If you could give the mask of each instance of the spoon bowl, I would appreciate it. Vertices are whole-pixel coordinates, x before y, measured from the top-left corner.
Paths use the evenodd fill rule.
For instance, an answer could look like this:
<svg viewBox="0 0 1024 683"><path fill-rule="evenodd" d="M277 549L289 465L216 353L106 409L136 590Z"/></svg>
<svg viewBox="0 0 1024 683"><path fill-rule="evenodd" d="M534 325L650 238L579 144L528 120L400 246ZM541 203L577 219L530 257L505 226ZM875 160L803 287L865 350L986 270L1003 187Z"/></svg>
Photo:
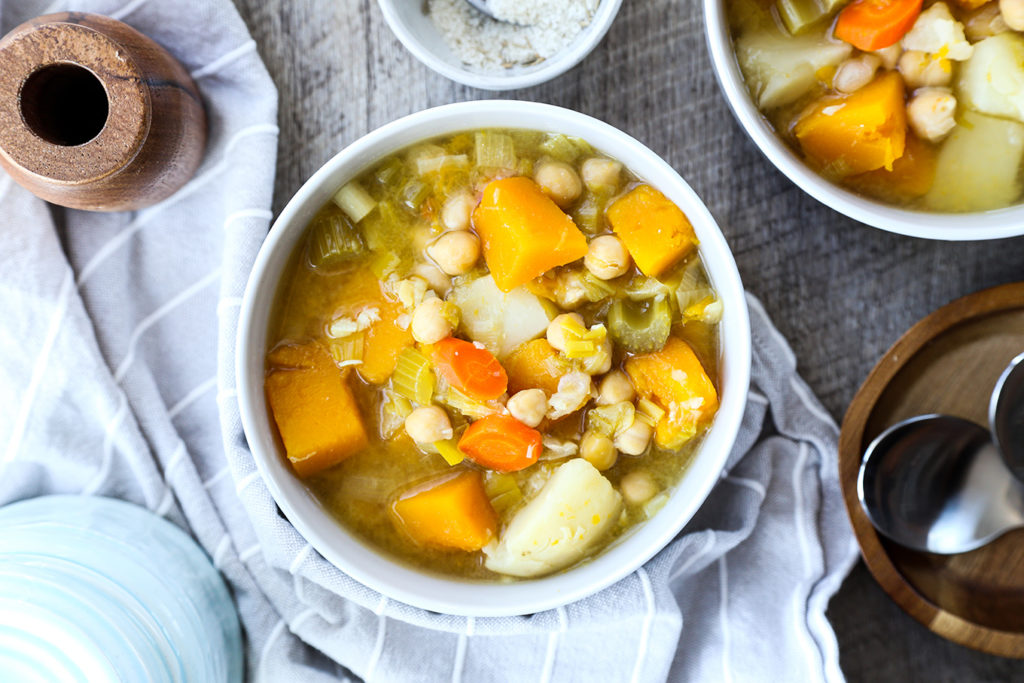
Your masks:
<svg viewBox="0 0 1024 683"><path fill-rule="evenodd" d="M1024 352L1012 360L997 382L990 402L989 419L993 441L999 449L1007 466L1019 480L1024 481Z"/></svg>
<svg viewBox="0 0 1024 683"><path fill-rule="evenodd" d="M970 551L984 545L1012 529L1024 526L1024 485L1010 474L988 431L973 422L961 418L941 415L927 415L899 422L880 434L867 448L860 467L857 489L859 501L870 521L880 533L903 546L916 550L940 554L953 554Z"/></svg>

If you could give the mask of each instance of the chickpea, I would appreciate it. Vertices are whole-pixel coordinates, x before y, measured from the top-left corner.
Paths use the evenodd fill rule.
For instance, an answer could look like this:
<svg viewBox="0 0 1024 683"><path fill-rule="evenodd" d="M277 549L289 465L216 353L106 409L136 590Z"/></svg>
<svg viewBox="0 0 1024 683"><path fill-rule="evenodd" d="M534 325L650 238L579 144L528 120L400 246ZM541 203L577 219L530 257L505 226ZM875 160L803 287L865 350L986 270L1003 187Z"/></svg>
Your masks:
<svg viewBox="0 0 1024 683"><path fill-rule="evenodd" d="M561 207L565 208L574 202L582 193L582 183L576 171L566 163L554 161L546 161L537 167L534 174L534 179L544 192L549 196Z"/></svg>
<svg viewBox="0 0 1024 683"><path fill-rule="evenodd" d="M617 189L619 184L622 165L618 162L603 158L590 158L583 163L581 169L582 180L586 187L593 191L604 189Z"/></svg>
<svg viewBox="0 0 1024 683"><path fill-rule="evenodd" d="M405 420L405 428L408 435L417 443L432 443L452 438L453 432L447 412L438 406L425 406L413 410Z"/></svg>
<svg viewBox="0 0 1024 683"><path fill-rule="evenodd" d="M458 230L445 233L426 250L428 254L446 275L463 275L474 267L480 255L480 241L473 233L463 230Z"/></svg>
<svg viewBox="0 0 1024 683"><path fill-rule="evenodd" d="M439 298L430 298L425 300L416 307L412 315L411 330L413 337L417 342L424 344L434 344L450 336L452 332L452 327L449 321L445 318L444 313L445 303Z"/></svg>
<svg viewBox="0 0 1024 683"><path fill-rule="evenodd" d="M646 451L651 439L653 432L652 428L644 420L636 419L631 426L617 436L614 443L617 449L623 453L636 456L641 455Z"/></svg>
<svg viewBox="0 0 1024 683"><path fill-rule="evenodd" d="M426 281L429 287L439 296L444 296L452 287L451 279L435 265L431 263L421 262L413 268L412 273Z"/></svg>
<svg viewBox="0 0 1024 683"><path fill-rule="evenodd" d="M476 205L475 197L467 189L453 194L445 202L441 212L441 222L447 230L468 230L470 226L472 213Z"/></svg>
<svg viewBox="0 0 1024 683"><path fill-rule="evenodd" d="M952 65L949 59L935 58L921 51L910 50L903 53L898 62L898 68L906 83L908 88L948 86L952 81Z"/></svg>
<svg viewBox="0 0 1024 683"><path fill-rule="evenodd" d="M506 407L512 416L529 427L536 427L543 421L548 409L548 402L544 391L540 389L527 389L518 392L508 399Z"/></svg>
<svg viewBox="0 0 1024 683"><path fill-rule="evenodd" d="M613 235L602 235L591 240L588 246L588 251L584 258L584 265L593 275L602 280L610 280L624 275L630 268L632 261L629 253L619 238Z"/></svg>
<svg viewBox="0 0 1024 683"><path fill-rule="evenodd" d="M1007 31L1009 28L1002 14L998 3L989 3L967 14L963 21L966 38L973 44L980 41Z"/></svg>
<svg viewBox="0 0 1024 683"><path fill-rule="evenodd" d="M579 314L573 313L557 315L549 324L546 335L548 341L552 347L559 351L565 351L567 348L568 337L563 325L570 320L575 320L580 326L584 326L584 320Z"/></svg>
<svg viewBox="0 0 1024 683"><path fill-rule="evenodd" d="M646 470L637 469L625 475L620 482L619 488L623 497L628 504L637 506L646 503L658 493L658 487L653 478Z"/></svg>
<svg viewBox="0 0 1024 683"><path fill-rule="evenodd" d="M1024 0L999 0L999 9L1004 21L1009 28L1018 31L1024 31Z"/></svg>
<svg viewBox="0 0 1024 683"><path fill-rule="evenodd" d="M618 454L611 439L597 432L589 430L583 434L580 444L580 455L597 469L603 471L611 468L617 460Z"/></svg>
<svg viewBox="0 0 1024 683"><path fill-rule="evenodd" d="M887 70L892 70L896 68L899 59L903 52L902 47L898 41L892 45L873 52L872 54L879 58L881 67Z"/></svg>
<svg viewBox="0 0 1024 683"><path fill-rule="evenodd" d="M598 405L610 405L627 401L632 402L635 397L635 391L627 375L619 369L608 374L602 379L599 389L599 395L597 401Z"/></svg>
<svg viewBox="0 0 1024 683"><path fill-rule="evenodd" d="M881 63L881 58L872 54L862 54L862 55L848 59L840 64L833 79L833 85L836 90L845 93L851 93L856 91L870 83Z"/></svg>
<svg viewBox="0 0 1024 683"><path fill-rule="evenodd" d="M957 126L954 118L957 106L956 98L947 89L933 88L925 88L918 91L910 100L907 105L907 111L908 123L917 135L923 139L933 142L938 142Z"/></svg>

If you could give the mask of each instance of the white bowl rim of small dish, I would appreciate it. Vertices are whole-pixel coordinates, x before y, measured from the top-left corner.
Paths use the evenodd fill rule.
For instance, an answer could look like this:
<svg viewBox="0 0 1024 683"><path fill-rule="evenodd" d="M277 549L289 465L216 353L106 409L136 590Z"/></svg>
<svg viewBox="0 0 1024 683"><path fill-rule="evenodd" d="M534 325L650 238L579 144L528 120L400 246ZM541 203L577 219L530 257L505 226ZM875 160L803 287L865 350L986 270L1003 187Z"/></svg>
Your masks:
<svg viewBox="0 0 1024 683"><path fill-rule="evenodd" d="M926 239L952 241L975 241L1007 238L1024 235L1024 204L988 211L957 214L907 210L887 205L864 197L830 182L814 172L783 142L756 107L749 93L734 53L725 0L703 0L706 37L715 74L730 107L742 127L769 161L802 190L820 202L853 219L888 232Z"/></svg>
<svg viewBox="0 0 1024 683"><path fill-rule="evenodd" d="M464 65L457 66L443 59L427 47L416 33L409 28L395 9L396 3L409 0L378 0L378 4L389 27L409 52L430 69L458 83L485 90L502 91L532 87L556 78L576 66L592 52L608 32L621 6L622 0L602 0L590 24L564 49L537 65L528 67L517 67L506 74L478 72Z"/></svg>
<svg viewBox="0 0 1024 683"><path fill-rule="evenodd" d="M694 515L720 477L742 421L750 377L751 341L746 299L735 261L715 220L689 185L663 160L635 139L607 124L577 112L537 103L488 100L447 105L413 114L373 131L345 148L318 170L297 192L278 217L256 259L241 305L236 362L239 402L243 426L258 470L278 505L297 530L327 560L354 579L388 597L426 610L465 616L504 616L530 614L573 602L605 588L633 572L663 548ZM462 580L415 569L368 546L325 511L288 466L278 448L263 391L264 364L271 306L284 265L311 217L341 185L394 152L415 143L449 133L490 127L532 129L577 135L618 160L667 195L687 213L701 241L700 250L712 283L725 305L720 329L721 403L715 422L662 511L587 561L551 576L507 583Z"/></svg>

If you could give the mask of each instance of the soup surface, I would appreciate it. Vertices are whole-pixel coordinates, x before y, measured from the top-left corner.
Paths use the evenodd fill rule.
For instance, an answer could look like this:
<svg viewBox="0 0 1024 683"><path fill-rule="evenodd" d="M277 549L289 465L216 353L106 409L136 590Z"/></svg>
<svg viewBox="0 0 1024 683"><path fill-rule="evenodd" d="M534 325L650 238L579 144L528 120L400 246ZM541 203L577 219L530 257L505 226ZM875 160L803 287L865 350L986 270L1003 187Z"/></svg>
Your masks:
<svg viewBox="0 0 1024 683"><path fill-rule="evenodd" d="M736 55L756 105L782 138L819 174L853 191L895 206L942 212L967 212L1002 208L1021 201L1021 165L1024 154L1024 22L1024 5L1015 13L1016 3L979 0L932 1L908 0L727 0Z"/></svg>
<svg viewBox="0 0 1024 683"><path fill-rule="evenodd" d="M418 568L479 580L542 576L582 561L661 508L717 412L719 302L700 261L695 233L684 213L655 189L580 139L522 130L484 130L461 133L416 145L384 160L342 188L314 217L279 286L266 365L266 395L289 461L328 511L372 545Z"/></svg>

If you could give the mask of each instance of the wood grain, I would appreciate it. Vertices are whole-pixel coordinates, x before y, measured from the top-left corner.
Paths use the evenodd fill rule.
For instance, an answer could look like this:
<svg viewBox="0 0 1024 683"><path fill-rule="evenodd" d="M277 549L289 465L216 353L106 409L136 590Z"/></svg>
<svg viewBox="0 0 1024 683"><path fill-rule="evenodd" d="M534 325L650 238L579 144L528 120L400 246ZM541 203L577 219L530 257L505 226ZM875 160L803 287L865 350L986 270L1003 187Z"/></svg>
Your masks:
<svg viewBox="0 0 1024 683"><path fill-rule="evenodd" d="M952 244L913 239L868 228L809 198L770 165L735 122L715 81L705 43L702 12L696 0L626 1L605 39L581 65L549 83L499 96L557 104L595 116L638 138L673 165L697 191L719 221L735 255L747 288L760 298L798 357L800 372L834 417L839 419L861 382L886 349L915 321L953 299L989 286L1019 280L1024 269L1024 239ZM235 0L280 91L280 145L274 205L278 211L296 190L330 156L372 128L414 111L455 101L490 98L497 95L454 84L419 64L390 33L374 0ZM1024 663L981 654L943 640L898 609L860 564L833 600L828 613L837 634L842 667L849 681L1024 681Z"/></svg>
<svg viewBox="0 0 1024 683"><path fill-rule="evenodd" d="M1005 656L1024 658L1024 530L1017 530L978 550L949 557L912 551L888 541L875 532L859 504L856 488L862 452L879 433L898 421L920 414L941 413L963 417L987 426L987 405L993 388L1006 365L1024 349L1024 282L979 292L945 306L912 327L878 363L854 398L843 422L839 451L840 479L847 508L865 560L872 574L901 607L936 633L967 646Z"/></svg>
<svg viewBox="0 0 1024 683"><path fill-rule="evenodd" d="M99 15L76 12L65 12L38 17L18 26L0 40L0 162L15 180L41 198L59 205L90 210L132 210L151 205L172 194L192 176L205 149L206 119L199 92L184 68L159 45L126 24Z"/></svg>

